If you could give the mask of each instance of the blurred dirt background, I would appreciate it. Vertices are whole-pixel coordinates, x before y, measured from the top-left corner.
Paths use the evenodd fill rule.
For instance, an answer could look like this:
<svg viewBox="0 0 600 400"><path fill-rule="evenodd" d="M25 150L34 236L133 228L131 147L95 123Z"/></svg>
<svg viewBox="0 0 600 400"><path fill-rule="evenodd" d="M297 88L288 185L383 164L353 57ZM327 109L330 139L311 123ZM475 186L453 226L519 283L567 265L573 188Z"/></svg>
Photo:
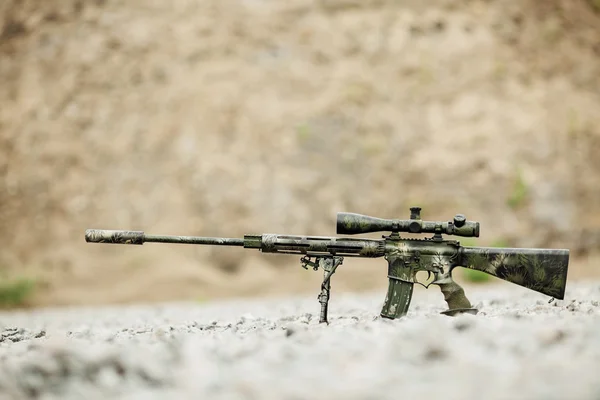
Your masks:
<svg viewBox="0 0 600 400"><path fill-rule="evenodd" d="M256 0L95 0L3 0L0 6L0 265L3 282L17 282L17 294L35 284L35 290L21 303L28 306L211 298L317 290L321 275L299 269L299 257L264 255L251 250L151 244L142 247L85 244L86 228L143 230L147 233L239 237L246 233L274 233L335 235L335 213L342 210L389 218L407 218L411 205L421 205L423 218L449 220L458 211L481 223L481 238L463 244L569 248L573 252L569 280L599 276L600 206L600 3L596 0L508 1L474 1L294 0L275 2ZM386 284L384 260L347 260L334 278L332 290L371 290Z"/></svg>

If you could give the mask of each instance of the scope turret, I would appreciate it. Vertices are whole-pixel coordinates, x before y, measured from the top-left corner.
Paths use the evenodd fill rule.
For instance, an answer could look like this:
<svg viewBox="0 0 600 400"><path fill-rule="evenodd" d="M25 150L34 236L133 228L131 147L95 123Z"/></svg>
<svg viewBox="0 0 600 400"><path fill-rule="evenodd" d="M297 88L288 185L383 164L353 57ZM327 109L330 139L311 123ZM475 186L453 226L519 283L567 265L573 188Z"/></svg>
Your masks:
<svg viewBox="0 0 600 400"><path fill-rule="evenodd" d="M378 232L384 231L414 233L412 234L423 233L445 234L466 237L479 237L480 223L473 221L468 221L464 215L458 213L453 219L453 221L444 222L440 221L422 221L420 213L421 207L410 207L410 219L406 220L394 219L383 219L360 214L341 212L337 213L337 234L356 234Z"/></svg>

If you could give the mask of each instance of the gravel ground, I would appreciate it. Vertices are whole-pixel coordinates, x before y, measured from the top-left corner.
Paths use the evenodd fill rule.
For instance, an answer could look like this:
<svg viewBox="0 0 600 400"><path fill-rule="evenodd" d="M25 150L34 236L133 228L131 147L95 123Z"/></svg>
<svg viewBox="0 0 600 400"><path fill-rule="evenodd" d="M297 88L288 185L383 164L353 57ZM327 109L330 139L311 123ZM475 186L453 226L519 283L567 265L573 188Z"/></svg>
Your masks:
<svg viewBox="0 0 600 400"><path fill-rule="evenodd" d="M569 283L565 300L548 303L547 297L510 284L467 288L467 295L480 310L478 315L463 315L453 318L438 314L445 307L439 290L416 290L409 315L402 320L390 321L377 318L384 293L352 294L333 293L330 308L330 326L318 324L318 304L316 297L255 299L202 304L187 303L95 308L60 308L0 314L0 399L162 399L166 398L247 399L462 399L600 399L600 381L597 372L600 367L600 283Z"/></svg>

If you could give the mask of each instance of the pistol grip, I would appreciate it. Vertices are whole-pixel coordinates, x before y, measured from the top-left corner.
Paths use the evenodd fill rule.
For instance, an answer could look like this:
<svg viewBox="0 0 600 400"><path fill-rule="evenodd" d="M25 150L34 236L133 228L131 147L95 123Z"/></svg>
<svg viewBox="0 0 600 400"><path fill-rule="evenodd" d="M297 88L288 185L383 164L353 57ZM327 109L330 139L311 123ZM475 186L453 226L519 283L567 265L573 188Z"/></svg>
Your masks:
<svg viewBox="0 0 600 400"><path fill-rule="evenodd" d="M477 314L478 310L473 308L470 302L465 295L464 289L454 281L450 281L449 283L444 283L438 284L444 296L444 299L448 305L449 309L441 313L443 314L453 316L460 313L466 313Z"/></svg>
<svg viewBox="0 0 600 400"><path fill-rule="evenodd" d="M380 315L385 318L392 319L399 318L406 315L408 311L412 297L414 283L405 281L390 277L389 280L389 284L387 294Z"/></svg>

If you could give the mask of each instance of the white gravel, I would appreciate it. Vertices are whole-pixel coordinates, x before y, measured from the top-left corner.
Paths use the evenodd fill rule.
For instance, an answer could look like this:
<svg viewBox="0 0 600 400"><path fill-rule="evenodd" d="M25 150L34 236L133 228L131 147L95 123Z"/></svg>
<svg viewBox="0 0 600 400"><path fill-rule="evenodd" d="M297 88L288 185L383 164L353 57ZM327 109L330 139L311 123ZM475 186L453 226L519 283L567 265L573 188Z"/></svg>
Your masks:
<svg viewBox="0 0 600 400"><path fill-rule="evenodd" d="M532 399L557 400L600 399L600 283L568 283L566 299L549 304L547 297L511 284L467 288L467 295L480 310L478 316L464 315L453 318L438 314L445 308L438 288L415 291L409 315L404 319L393 321L379 319L378 314L385 293L352 295L333 292L330 308L330 326L318 324L319 305L315 297L240 300L206 304L177 304L92 308L61 308L24 312L0 313L0 399L317 399Z"/></svg>

